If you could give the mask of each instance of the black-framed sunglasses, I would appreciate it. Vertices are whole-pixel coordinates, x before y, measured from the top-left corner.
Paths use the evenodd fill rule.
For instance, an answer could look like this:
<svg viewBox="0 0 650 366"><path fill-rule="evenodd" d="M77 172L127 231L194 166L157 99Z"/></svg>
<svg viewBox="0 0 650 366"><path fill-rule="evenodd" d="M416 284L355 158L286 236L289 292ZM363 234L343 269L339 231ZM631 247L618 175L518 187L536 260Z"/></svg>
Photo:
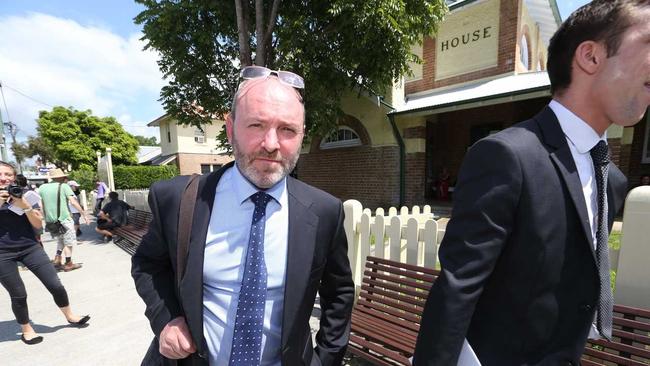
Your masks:
<svg viewBox="0 0 650 366"><path fill-rule="evenodd" d="M246 80L250 79L265 78L269 77L270 75L274 75L283 83L297 89L304 89L305 87L304 79L300 76L292 72L279 70L272 70L265 67L259 66L247 66L242 69L240 73L240 77Z"/></svg>

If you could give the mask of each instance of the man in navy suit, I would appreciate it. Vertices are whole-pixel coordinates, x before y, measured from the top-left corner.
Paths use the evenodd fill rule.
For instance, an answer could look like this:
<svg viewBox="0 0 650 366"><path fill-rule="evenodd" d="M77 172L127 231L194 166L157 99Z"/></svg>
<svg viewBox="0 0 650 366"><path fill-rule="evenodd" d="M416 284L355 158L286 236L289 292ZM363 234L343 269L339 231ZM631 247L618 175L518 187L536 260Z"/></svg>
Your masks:
<svg viewBox="0 0 650 366"><path fill-rule="evenodd" d="M455 192L453 213L439 252L442 272L431 290L424 311L414 357L414 365L456 366L465 338L483 366L540 365L578 365L587 337L611 337L611 305L607 236L615 215L622 205L627 187L627 180L616 166L608 162L606 130L611 125L632 126L642 118L650 104L650 2L646 0L596 0L575 11L560 27L550 42L548 64L553 101L535 117L477 142L469 151L461 168Z"/></svg>
<svg viewBox="0 0 650 366"><path fill-rule="evenodd" d="M178 213L182 194L189 178L181 177L153 184L148 196L153 218L148 232L133 257L132 273L138 292L147 305L146 314L156 337L142 364L168 364L171 358L185 365L340 365L347 345L354 290L347 253L347 243L343 227L344 217L341 200L288 176L298 159L304 134L304 108L299 90L305 86L302 78L292 73L253 66L242 70L242 82L235 97L232 110L226 121L227 134L235 155L235 163L200 178L185 272L177 296L175 288ZM314 348L309 323L317 290L320 294L321 320Z"/></svg>

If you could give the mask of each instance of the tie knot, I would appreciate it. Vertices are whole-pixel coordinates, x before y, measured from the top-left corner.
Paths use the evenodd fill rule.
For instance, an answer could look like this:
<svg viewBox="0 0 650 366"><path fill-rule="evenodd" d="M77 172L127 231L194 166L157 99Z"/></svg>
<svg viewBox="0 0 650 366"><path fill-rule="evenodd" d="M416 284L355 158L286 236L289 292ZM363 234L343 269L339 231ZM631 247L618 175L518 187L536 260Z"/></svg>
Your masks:
<svg viewBox="0 0 650 366"><path fill-rule="evenodd" d="M260 191L258 191L258 192L250 196L251 201L255 204L256 208L265 208L272 197L264 192Z"/></svg>
<svg viewBox="0 0 650 366"><path fill-rule="evenodd" d="M592 158L594 165L607 165L609 162L609 152L607 144L604 140L600 140L590 151L590 154Z"/></svg>

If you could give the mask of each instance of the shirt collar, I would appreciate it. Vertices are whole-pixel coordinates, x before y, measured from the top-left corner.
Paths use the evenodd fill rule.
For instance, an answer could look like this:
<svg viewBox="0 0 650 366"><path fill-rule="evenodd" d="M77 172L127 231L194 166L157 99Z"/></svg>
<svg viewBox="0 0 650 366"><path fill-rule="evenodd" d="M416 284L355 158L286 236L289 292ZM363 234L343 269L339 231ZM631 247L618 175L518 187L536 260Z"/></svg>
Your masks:
<svg viewBox="0 0 650 366"><path fill-rule="evenodd" d="M234 164L232 178L232 184L237 200L240 204L244 203L252 195L261 190L254 185L246 178L242 175L237 164ZM283 202L285 202L286 190L286 177L285 177L273 186L263 191L271 196L277 202L282 206Z"/></svg>
<svg viewBox="0 0 650 366"><path fill-rule="evenodd" d="M599 136L594 129L583 120L568 109L556 100L553 100L548 104L555 114L565 135L574 145L579 153L583 154L587 153L601 140L607 141L606 130L603 136Z"/></svg>

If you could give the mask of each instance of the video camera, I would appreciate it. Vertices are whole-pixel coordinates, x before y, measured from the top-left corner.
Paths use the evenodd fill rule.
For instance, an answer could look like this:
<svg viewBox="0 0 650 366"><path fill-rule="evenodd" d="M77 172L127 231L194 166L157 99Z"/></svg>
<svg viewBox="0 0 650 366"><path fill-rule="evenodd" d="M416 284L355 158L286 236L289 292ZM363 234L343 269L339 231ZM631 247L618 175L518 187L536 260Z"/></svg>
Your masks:
<svg viewBox="0 0 650 366"><path fill-rule="evenodd" d="M24 191L25 190L21 187L15 184L12 184L7 187L8 194L15 198L22 198Z"/></svg>

